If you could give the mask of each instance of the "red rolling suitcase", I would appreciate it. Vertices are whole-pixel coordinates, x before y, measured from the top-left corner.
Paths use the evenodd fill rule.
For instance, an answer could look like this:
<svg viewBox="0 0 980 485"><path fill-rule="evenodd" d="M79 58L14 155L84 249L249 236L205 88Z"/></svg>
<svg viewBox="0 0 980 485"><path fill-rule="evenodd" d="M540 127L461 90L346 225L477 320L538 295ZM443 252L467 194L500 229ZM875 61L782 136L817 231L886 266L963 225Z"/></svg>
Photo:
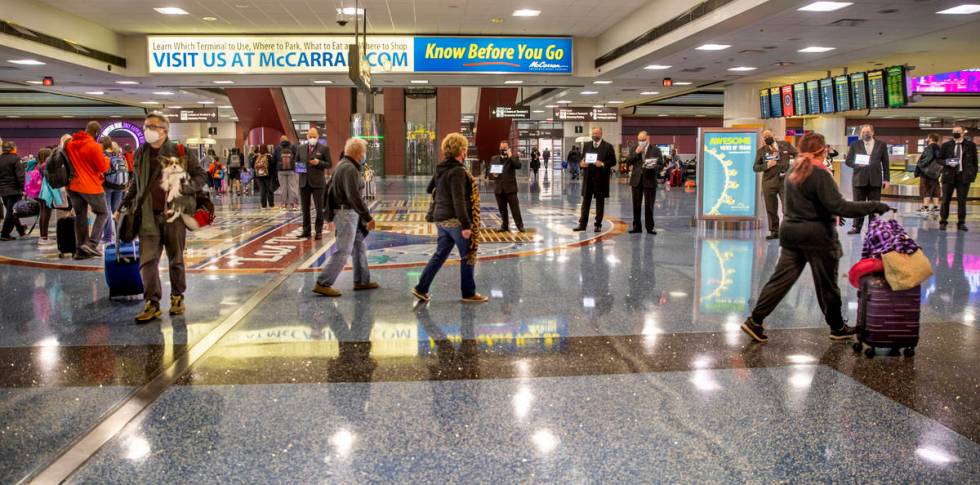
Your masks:
<svg viewBox="0 0 980 485"><path fill-rule="evenodd" d="M899 355L899 351L904 348L906 356L912 356L919 340L921 297L921 286L902 291L893 291L882 275L870 275L862 278L858 295L857 327L858 331L858 341L853 345L856 352L864 350L867 357L874 357L876 348L890 348L890 355Z"/></svg>
<svg viewBox="0 0 980 485"><path fill-rule="evenodd" d="M672 187L677 187L681 186L683 181L682 178L683 174L682 170L678 169L674 169L670 174L669 185Z"/></svg>

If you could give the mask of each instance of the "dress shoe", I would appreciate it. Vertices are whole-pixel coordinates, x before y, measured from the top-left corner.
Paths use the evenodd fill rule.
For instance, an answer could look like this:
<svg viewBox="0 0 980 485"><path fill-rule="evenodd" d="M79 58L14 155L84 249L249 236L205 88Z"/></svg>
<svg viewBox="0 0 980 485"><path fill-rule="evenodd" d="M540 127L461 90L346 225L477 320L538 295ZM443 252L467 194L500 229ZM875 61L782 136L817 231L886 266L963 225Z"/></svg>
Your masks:
<svg viewBox="0 0 980 485"><path fill-rule="evenodd" d="M328 297L339 297L343 294L340 291L328 286L323 286L318 283L316 283L312 291L317 294Z"/></svg>
<svg viewBox="0 0 980 485"><path fill-rule="evenodd" d="M462 298L462 303L483 303L488 301L489 297L477 293L471 296Z"/></svg>
<svg viewBox="0 0 980 485"><path fill-rule="evenodd" d="M419 289L413 288L411 291L412 295L416 297L420 302L426 303L430 301L430 295L427 293L423 293L418 290Z"/></svg>
<svg viewBox="0 0 980 485"><path fill-rule="evenodd" d="M649 229L647 232L647 234L653 235L657 235L659 233L654 229Z"/></svg>
<svg viewBox="0 0 980 485"><path fill-rule="evenodd" d="M501 226L498 230L498 232L510 232L509 227L505 226Z"/></svg>
<svg viewBox="0 0 980 485"><path fill-rule="evenodd" d="M363 284L354 284L354 291L362 291L378 289L381 286L376 282L371 282Z"/></svg>
<svg viewBox="0 0 980 485"><path fill-rule="evenodd" d="M311 234L307 233L305 233L298 236L299 239L309 239L311 238Z"/></svg>
<svg viewBox="0 0 980 485"><path fill-rule="evenodd" d="M642 230L638 228L635 228L631 230L630 229L629 234L638 234L642 233Z"/></svg>
<svg viewBox="0 0 980 485"><path fill-rule="evenodd" d="M521 233L525 233L526 231L524 227L518 227L518 232Z"/></svg>
<svg viewBox="0 0 980 485"><path fill-rule="evenodd" d="M770 233L770 234L766 236L766 240L775 240L779 238L778 234L772 233Z"/></svg>
<svg viewBox="0 0 980 485"><path fill-rule="evenodd" d="M574 232L582 232L586 230L587 229L583 226L578 226L573 229Z"/></svg>
<svg viewBox="0 0 980 485"><path fill-rule="evenodd" d="M601 226L597 226L594 228L594 232L596 233L600 233L602 230Z"/></svg>
<svg viewBox="0 0 980 485"><path fill-rule="evenodd" d="M958 231L964 232L968 232L968 230L965 224L958 224Z"/></svg>
<svg viewBox="0 0 980 485"><path fill-rule="evenodd" d="M945 222L940 222L939 226L939 230L944 231L946 231L948 226L949 225Z"/></svg>
<svg viewBox="0 0 980 485"><path fill-rule="evenodd" d="M322 234L319 234L319 233L315 235L314 240L318 241L322 240Z"/></svg>

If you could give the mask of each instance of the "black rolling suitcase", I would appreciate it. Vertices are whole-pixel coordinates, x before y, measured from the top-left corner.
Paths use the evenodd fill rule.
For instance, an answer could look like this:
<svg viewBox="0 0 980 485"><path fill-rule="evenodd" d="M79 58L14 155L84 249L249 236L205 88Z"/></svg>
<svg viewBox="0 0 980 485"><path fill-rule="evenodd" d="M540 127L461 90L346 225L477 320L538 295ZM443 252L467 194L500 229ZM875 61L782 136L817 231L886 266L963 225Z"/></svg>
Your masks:
<svg viewBox="0 0 980 485"><path fill-rule="evenodd" d="M56 226L56 236L57 248L59 253L59 257L72 257L76 251L76 244L74 223L75 219L74 215L58 219Z"/></svg>

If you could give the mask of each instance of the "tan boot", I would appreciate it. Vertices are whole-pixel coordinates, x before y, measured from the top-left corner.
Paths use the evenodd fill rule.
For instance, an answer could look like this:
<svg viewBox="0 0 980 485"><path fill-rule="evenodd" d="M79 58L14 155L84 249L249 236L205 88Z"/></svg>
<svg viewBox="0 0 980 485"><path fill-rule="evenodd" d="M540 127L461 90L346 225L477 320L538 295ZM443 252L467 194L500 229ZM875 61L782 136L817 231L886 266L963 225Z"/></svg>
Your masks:
<svg viewBox="0 0 980 485"><path fill-rule="evenodd" d="M328 297L339 297L343 294L340 291L328 286L323 286L318 283L316 283L312 291L317 294Z"/></svg>

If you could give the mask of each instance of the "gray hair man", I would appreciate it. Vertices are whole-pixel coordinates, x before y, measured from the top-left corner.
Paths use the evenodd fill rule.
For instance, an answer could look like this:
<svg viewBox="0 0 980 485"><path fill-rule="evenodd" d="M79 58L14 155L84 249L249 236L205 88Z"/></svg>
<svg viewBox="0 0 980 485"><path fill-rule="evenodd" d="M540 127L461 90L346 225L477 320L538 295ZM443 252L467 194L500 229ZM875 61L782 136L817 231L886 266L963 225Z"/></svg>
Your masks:
<svg viewBox="0 0 980 485"><path fill-rule="evenodd" d="M380 286L376 283L371 281L366 252L365 238L375 227L375 223L362 196L365 183L362 174L362 166L366 159L367 143L361 138L350 138L345 144L343 157L335 170L327 189L326 219L335 229L335 251L322 269L313 290L317 294L330 297L339 297L342 293L333 287L349 257L353 257L354 283L354 291L372 290Z"/></svg>
<svg viewBox="0 0 980 485"><path fill-rule="evenodd" d="M861 125L860 132L861 138L851 144L845 163L849 167L853 170L852 178L853 194L854 201L881 201L882 189L888 189L890 181L890 165L887 145L883 142L876 140L873 126L869 124ZM864 221L864 217L854 218L854 226L847 234L854 235L860 234Z"/></svg>

